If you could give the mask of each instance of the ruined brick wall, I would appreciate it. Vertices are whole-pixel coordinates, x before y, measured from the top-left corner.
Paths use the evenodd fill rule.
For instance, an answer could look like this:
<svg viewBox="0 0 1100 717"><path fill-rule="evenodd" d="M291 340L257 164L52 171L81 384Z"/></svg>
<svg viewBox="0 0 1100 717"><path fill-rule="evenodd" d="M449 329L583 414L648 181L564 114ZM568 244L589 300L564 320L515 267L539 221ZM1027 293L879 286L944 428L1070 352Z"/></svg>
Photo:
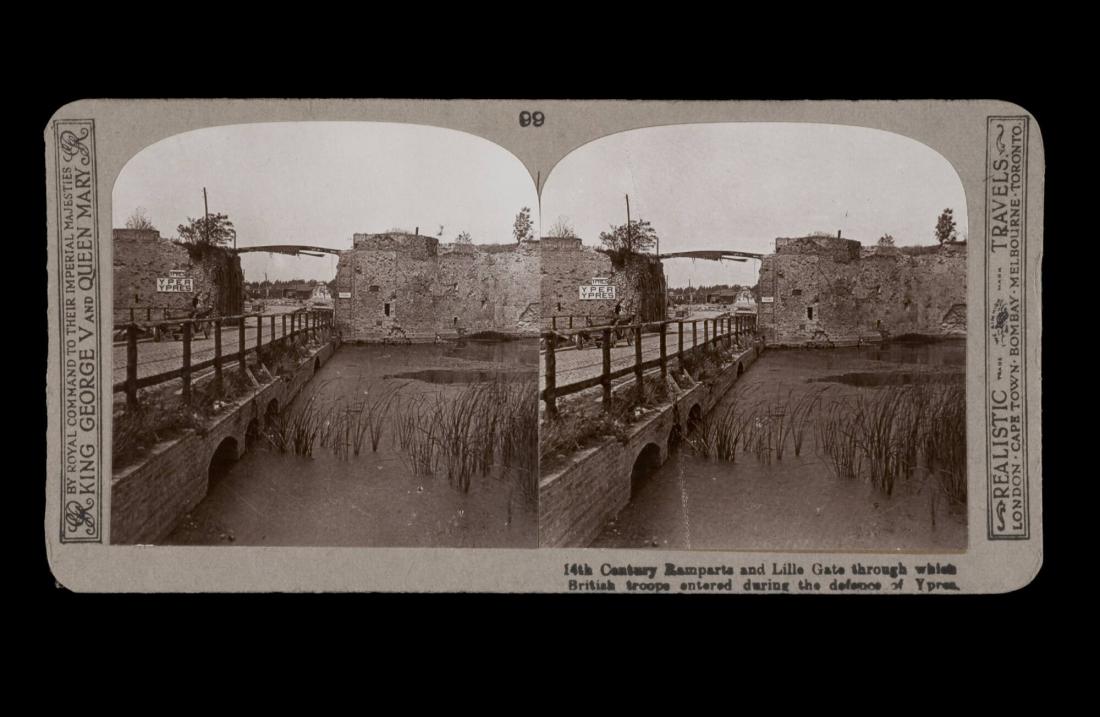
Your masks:
<svg viewBox="0 0 1100 717"><path fill-rule="evenodd" d="M966 276L966 246L951 245L913 253L893 248L864 248L857 242L843 239L815 238L776 239L776 253L762 259L759 285L761 296L759 323L769 343L798 344L814 341L847 342L878 335L884 330L895 336L909 333L936 336L965 334Z"/></svg>
<svg viewBox="0 0 1100 717"><path fill-rule="evenodd" d="M389 233L372 235L355 234L352 250L341 254L337 272L335 305L337 325L345 340L377 341L388 340L431 340L488 331L511 334L535 333L538 327L538 244L529 241L514 245L440 245L436 238L407 234Z"/></svg>
<svg viewBox="0 0 1100 717"><path fill-rule="evenodd" d="M128 308L166 307L174 311L189 310L195 297L205 293L207 306L213 307L218 315L232 315L241 313L243 297L243 275L239 258L223 249L208 250L201 255L194 255L184 246L162 238L156 230L113 229L112 233L114 249L113 265L114 295L114 315L119 321L128 316ZM194 292L157 292L157 278L168 277L172 270L179 270L192 279ZM145 314L137 311L137 318L144 318ZM159 318L154 311L153 318Z"/></svg>
<svg viewBox="0 0 1100 717"><path fill-rule="evenodd" d="M622 315L636 314L647 320L659 320L663 318L663 298L665 294L665 282L662 265L658 260L647 256L631 256L618 266L607 253L582 245L580 238L553 238L543 237L541 241L540 281L544 328L550 328L552 315L592 316L594 323L601 323L613 314L616 300L581 300L579 286L591 284L594 277L608 278L610 284L616 286L617 299L622 305Z"/></svg>

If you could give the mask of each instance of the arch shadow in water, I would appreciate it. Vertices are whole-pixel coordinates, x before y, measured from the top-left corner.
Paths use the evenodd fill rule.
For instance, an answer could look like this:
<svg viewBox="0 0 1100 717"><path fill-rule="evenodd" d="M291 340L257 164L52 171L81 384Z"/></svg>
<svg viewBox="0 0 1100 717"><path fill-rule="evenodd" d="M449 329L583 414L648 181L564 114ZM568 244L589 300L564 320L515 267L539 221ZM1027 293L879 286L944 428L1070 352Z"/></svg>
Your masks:
<svg viewBox="0 0 1100 717"><path fill-rule="evenodd" d="M647 443L634 461L631 476L631 497L633 498L648 479L661 467L660 447L655 443Z"/></svg>
<svg viewBox="0 0 1100 717"><path fill-rule="evenodd" d="M208 474L208 481L209 485L213 485L226 475L233 463L236 462L238 454L238 444L236 439L232 437L227 437L219 444L212 457L210 462Z"/></svg>

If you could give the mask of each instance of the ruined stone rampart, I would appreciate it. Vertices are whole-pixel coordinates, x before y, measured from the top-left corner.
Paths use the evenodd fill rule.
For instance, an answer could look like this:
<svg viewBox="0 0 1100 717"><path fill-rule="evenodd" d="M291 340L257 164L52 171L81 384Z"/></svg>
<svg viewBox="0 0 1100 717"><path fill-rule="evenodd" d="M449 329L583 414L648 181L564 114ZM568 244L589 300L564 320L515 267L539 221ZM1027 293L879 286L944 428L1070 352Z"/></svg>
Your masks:
<svg viewBox="0 0 1100 717"><path fill-rule="evenodd" d="M175 311L191 310L194 297L204 296L204 308L212 308L216 315L233 315L241 313L243 297L243 274L238 257L222 248L195 249L162 238L156 230L113 229L113 251L114 315L120 321L127 318L131 307L136 307L135 318L144 318L146 307L165 308ZM168 278L174 274L191 280L192 291L168 292L158 290L157 278ZM152 319L160 318L155 311Z"/></svg>
<svg viewBox="0 0 1100 717"><path fill-rule="evenodd" d="M633 255L615 259L608 253L592 247L584 246L579 238L553 238L545 237L540 240L541 256L541 297L544 328L549 328L551 315L590 316L596 324L612 315L617 301L622 303L622 315L639 315L644 320L650 321L663 319L663 299L665 292L665 282L661 263L653 257ZM581 299L579 286L591 284L596 277L608 279L610 284L616 287L616 299Z"/></svg>
<svg viewBox="0 0 1100 717"><path fill-rule="evenodd" d="M831 237L777 238L776 252L762 259L759 288L761 296L759 324L767 340L772 344L845 343L883 335L920 334L930 336L948 336L966 334L966 244L909 251L890 247L864 248L859 242Z"/></svg>
<svg viewBox="0 0 1100 717"><path fill-rule="evenodd" d="M426 341L489 331L517 335L536 333L538 326L538 245L532 241L511 245L440 244L436 238L410 234L355 234L352 249L340 255L336 280L336 323L345 341Z"/></svg>

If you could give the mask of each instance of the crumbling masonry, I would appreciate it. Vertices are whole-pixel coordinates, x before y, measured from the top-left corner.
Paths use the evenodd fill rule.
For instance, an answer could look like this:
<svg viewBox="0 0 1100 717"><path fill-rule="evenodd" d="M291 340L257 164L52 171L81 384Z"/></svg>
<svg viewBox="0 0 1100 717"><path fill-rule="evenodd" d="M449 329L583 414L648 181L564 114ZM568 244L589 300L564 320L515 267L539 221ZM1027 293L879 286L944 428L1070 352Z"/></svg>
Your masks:
<svg viewBox="0 0 1100 717"><path fill-rule="evenodd" d="M857 342L889 335L957 336L966 333L966 244L952 244L936 247L864 247L857 241L831 237L776 238L776 252L762 259L759 282L760 302L759 324L768 343L797 345Z"/></svg>
<svg viewBox="0 0 1100 717"><path fill-rule="evenodd" d="M428 341L486 332L520 335L537 334L539 322L539 262L537 242L499 245L443 244L433 237L401 233L354 234L352 249L342 253L339 259L334 300L337 327L345 341Z"/></svg>

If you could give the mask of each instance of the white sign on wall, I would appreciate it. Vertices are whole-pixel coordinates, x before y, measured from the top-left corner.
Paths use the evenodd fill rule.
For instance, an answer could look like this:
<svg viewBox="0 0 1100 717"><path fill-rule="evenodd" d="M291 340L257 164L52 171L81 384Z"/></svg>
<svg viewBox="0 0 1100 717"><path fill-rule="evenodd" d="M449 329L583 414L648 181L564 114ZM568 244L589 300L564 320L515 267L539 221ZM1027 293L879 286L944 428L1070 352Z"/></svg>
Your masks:
<svg viewBox="0 0 1100 717"><path fill-rule="evenodd" d="M612 285L579 285L579 296L580 300L617 300L616 286Z"/></svg>
<svg viewBox="0 0 1100 717"><path fill-rule="evenodd" d="M764 303L773 303L774 301L774 297L766 296L761 298L761 302Z"/></svg>
<svg viewBox="0 0 1100 717"><path fill-rule="evenodd" d="M157 292L166 293L190 293L194 291L193 286L193 279L189 277L173 276L168 277L157 277Z"/></svg>
<svg viewBox="0 0 1100 717"><path fill-rule="evenodd" d="M338 292L338 297L341 299L350 299L351 297L351 292L341 291L342 292Z"/></svg>

